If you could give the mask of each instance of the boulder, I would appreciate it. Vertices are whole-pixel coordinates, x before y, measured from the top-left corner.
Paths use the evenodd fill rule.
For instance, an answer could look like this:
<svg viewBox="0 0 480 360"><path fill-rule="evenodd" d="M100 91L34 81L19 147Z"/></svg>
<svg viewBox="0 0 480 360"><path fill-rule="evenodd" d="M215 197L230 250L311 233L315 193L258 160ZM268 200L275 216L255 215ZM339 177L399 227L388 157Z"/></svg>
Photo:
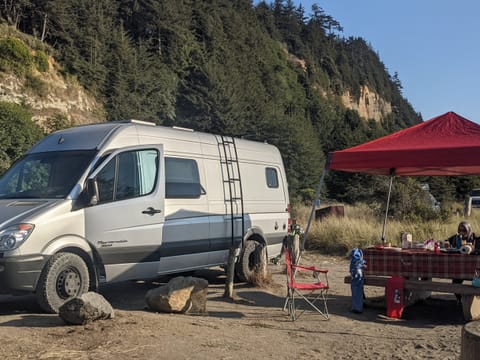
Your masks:
<svg viewBox="0 0 480 360"><path fill-rule="evenodd" d="M114 318L114 312L112 307L108 301L100 294L93 292L87 292L64 303L59 309L59 315L67 324L82 325L97 320Z"/></svg>
<svg viewBox="0 0 480 360"><path fill-rule="evenodd" d="M208 290L208 280L193 277L176 277L172 279L166 284L157 288L148 291L145 298L149 308L155 311L169 313L180 313L201 314L206 313L206 302Z"/></svg>

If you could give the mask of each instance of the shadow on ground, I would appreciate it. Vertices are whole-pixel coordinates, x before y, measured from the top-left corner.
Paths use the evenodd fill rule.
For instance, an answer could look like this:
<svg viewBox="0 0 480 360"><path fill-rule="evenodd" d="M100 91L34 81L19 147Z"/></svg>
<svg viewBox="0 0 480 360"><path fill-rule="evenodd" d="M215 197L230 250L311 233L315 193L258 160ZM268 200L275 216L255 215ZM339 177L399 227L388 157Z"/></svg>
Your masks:
<svg viewBox="0 0 480 360"><path fill-rule="evenodd" d="M243 283L236 283L234 287L234 299L223 298L225 278L224 270L212 269L199 271L188 275L203 277L209 281L209 292L207 306L208 316L218 318L241 318L250 316L267 320L288 318L287 313L282 311L285 300L281 285L273 283L271 287L262 288ZM357 314L350 312L351 297L332 293L328 297L328 308L332 317L336 316L351 319L358 321L387 323L405 327L432 327L443 324L447 325L464 324L462 309L457 303L454 297L443 296L430 298L405 308L402 319L391 319L386 317L385 304L366 301L363 313ZM153 281L129 281L110 284L101 287L100 292L115 309L127 311L148 311L145 301L145 294L151 289L166 283L171 277L164 276ZM20 315L20 319L4 322L1 326L57 326L61 320L55 315L43 314L32 295L18 297L10 296L0 296L0 315ZM299 306L305 308L306 304L299 302Z"/></svg>

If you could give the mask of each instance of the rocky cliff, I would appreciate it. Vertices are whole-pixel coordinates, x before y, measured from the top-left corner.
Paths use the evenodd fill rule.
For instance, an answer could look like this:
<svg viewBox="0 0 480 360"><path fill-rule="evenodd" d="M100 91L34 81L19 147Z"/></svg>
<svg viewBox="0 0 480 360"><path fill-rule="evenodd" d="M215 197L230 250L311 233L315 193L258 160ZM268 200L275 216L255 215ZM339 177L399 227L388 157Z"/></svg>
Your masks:
<svg viewBox="0 0 480 360"><path fill-rule="evenodd" d="M48 63L48 70L40 72L33 67L27 76L23 75L19 75L14 72L0 72L0 101L12 102L25 105L29 108L32 115L32 119L41 126L45 128L45 123L47 119L60 116L66 118L73 124L83 124L104 121L105 117L102 104L89 94L85 90L74 78L67 78L62 75L58 64L56 64L53 58L49 56Z"/></svg>
<svg viewBox="0 0 480 360"><path fill-rule="evenodd" d="M342 104L349 109L356 110L360 116L366 119L374 119L375 121L379 121L392 112L392 107L391 103L387 101L374 91L370 90L368 86L365 85L360 88L360 95L358 99L352 95L350 91L345 91L340 97ZM306 73L307 71L307 64L305 60L297 57L290 53L289 54L285 45L284 50L290 63L295 67ZM325 98L329 93L320 87L315 87Z"/></svg>
<svg viewBox="0 0 480 360"><path fill-rule="evenodd" d="M387 115L392 112L392 108L391 104L382 98L376 93L372 91L366 86L362 86L360 90L360 96L358 100L347 91L341 97L342 102L345 107L355 110L359 113L361 117L368 119L372 119L379 121Z"/></svg>

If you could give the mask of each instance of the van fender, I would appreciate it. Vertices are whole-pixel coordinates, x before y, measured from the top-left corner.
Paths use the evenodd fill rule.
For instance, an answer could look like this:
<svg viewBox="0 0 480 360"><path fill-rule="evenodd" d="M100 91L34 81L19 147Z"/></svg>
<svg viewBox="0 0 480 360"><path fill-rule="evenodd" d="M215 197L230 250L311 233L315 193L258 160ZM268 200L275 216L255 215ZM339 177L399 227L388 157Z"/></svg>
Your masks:
<svg viewBox="0 0 480 360"><path fill-rule="evenodd" d="M246 241L250 240L254 240L259 242L265 247L265 251L268 259L268 241L263 231L260 227L253 227L248 229L243 239L243 245L245 245ZM242 248L241 251L243 250Z"/></svg>
<svg viewBox="0 0 480 360"><path fill-rule="evenodd" d="M93 259L92 249L88 242L83 238L78 236L74 236L70 235L71 236L64 236L51 240L42 251L42 254L49 256L53 255L67 248L78 248L89 255Z"/></svg>
<svg viewBox="0 0 480 360"><path fill-rule="evenodd" d="M244 244L247 240L251 239L255 239L257 241L262 242L265 247L267 243L267 242L265 238L264 233L261 228L257 227L253 227L248 229L243 239L244 239Z"/></svg>

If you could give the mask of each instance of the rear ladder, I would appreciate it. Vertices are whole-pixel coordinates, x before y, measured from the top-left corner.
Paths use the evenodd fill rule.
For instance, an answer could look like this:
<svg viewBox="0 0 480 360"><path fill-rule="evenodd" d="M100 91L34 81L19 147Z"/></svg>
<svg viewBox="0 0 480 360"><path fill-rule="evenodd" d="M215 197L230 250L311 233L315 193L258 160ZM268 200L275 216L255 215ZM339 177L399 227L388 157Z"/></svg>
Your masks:
<svg viewBox="0 0 480 360"><path fill-rule="evenodd" d="M243 194L238 155L235 140L233 137L217 135L216 137L219 149L223 187L225 206L225 214L229 215L231 230L231 238L232 244L243 246L243 236L245 228L244 207Z"/></svg>

